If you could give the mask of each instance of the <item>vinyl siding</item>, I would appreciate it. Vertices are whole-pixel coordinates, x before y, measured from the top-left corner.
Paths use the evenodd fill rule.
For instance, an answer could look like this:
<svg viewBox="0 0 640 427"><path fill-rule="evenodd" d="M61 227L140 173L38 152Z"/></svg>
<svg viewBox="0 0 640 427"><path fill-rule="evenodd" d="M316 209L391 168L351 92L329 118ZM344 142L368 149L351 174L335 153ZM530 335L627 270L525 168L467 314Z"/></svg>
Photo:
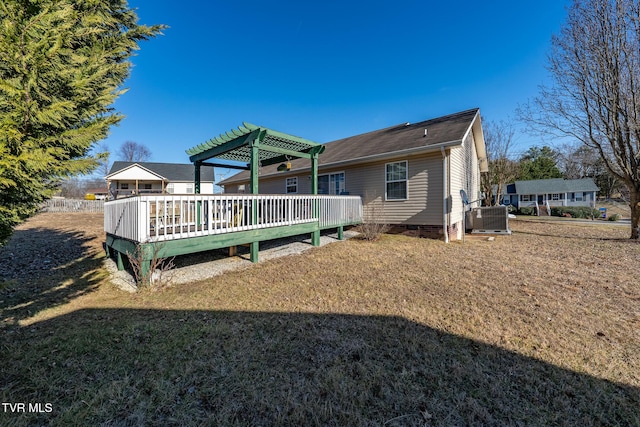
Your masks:
<svg viewBox="0 0 640 427"><path fill-rule="evenodd" d="M392 158L387 160L346 167L320 170L319 175L341 172L345 172L345 190L351 195L358 195L362 197L365 212L365 216L375 217L391 224L418 225L442 225L442 158L440 153L424 155ZM408 199L399 201L385 201L385 164L404 160L408 161ZM285 184L286 178L294 176L298 177L298 194L309 194L311 190L310 172L301 174L284 174L280 176L260 179L259 190L260 194L283 194L286 190ZM224 187L226 193L238 192L238 185L228 185Z"/></svg>
<svg viewBox="0 0 640 427"><path fill-rule="evenodd" d="M450 187L451 201L450 224L456 224L462 220L463 205L459 190L464 189L467 194L470 201L475 201L479 199L480 193L480 175L479 166L473 133L470 132L461 147L452 148L450 152ZM475 207L479 206L479 202L476 202L471 205Z"/></svg>

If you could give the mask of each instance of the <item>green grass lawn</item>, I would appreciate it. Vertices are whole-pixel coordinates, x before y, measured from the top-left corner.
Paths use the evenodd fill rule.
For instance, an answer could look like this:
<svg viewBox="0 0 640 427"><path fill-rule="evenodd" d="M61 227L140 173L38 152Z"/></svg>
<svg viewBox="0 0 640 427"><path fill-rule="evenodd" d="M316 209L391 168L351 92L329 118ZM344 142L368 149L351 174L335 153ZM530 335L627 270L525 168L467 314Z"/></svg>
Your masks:
<svg viewBox="0 0 640 427"><path fill-rule="evenodd" d="M47 214L21 227L10 245L0 250L0 262L18 257L40 233L50 233L77 250L67 259L54 260L38 274L14 274L0 291L2 373L0 387L1 402L43 404L41 413L0 412L0 425L377 425L381 426L520 425L640 425L640 286L637 278L640 244L626 240L628 229L620 227L512 221L513 236L499 236L492 242L474 236L462 244L388 234L376 242L351 240L313 249L304 254L268 261L206 281L131 294L115 289L101 267L100 216L77 220Z"/></svg>

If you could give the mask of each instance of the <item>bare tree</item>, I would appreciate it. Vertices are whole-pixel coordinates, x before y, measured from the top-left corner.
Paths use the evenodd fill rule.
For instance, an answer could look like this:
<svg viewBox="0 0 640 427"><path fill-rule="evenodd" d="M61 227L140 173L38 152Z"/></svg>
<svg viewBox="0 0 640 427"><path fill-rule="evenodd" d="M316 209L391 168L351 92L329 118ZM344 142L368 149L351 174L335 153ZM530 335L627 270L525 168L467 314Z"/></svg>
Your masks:
<svg viewBox="0 0 640 427"><path fill-rule="evenodd" d="M110 151L107 143L103 141L96 148L97 153L96 156L99 160L99 164L95 172L99 176L103 178L109 174L111 165L110 158Z"/></svg>
<svg viewBox="0 0 640 427"><path fill-rule="evenodd" d="M125 141L121 146L118 152L118 155L121 161L136 162L142 162L150 160L152 154L150 150L145 145L141 144L131 141Z"/></svg>
<svg viewBox="0 0 640 427"><path fill-rule="evenodd" d="M485 141L489 171L481 175L481 182L482 190L485 194L485 203L488 205L498 205L500 202L500 197L506 185L515 179L517 172L517 163L510 159L510 150L513 143L515 132L511 122L499 121L501 122L486 122L484 129Z"/></svg>
<svg viewBox="0 0 640 427"><path fill-rule="evenodd" d="M599 154L594 150L580 143L576 144L565 143L558 151L558 166L562 173L566 179L578 179L588 177L595 177L599 171L598 167L601 162Z"/></svg>
<svg viewBox="0 0 640 427"><path fill-rule="evenodd" d="M640 239L640 0L575 0L568 10L567 21L558 35L553 37L548 67L553 82L551 86L541 88L539 96L519 111L520 117L531 125L533 129L561 137L573 137L589 147L595 149L612 175L622 181L629 190L631 214L631 239Z"/></svg>

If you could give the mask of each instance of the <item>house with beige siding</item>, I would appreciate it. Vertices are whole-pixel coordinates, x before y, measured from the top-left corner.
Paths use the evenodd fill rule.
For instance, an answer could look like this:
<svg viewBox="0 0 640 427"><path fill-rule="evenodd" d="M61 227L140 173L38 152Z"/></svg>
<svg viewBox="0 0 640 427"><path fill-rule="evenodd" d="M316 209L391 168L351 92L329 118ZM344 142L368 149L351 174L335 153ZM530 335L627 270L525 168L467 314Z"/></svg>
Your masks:
<svg viewBox="0 0 640 427"><path fill-rule="evenodd" d="M405 123L326 143L325 150L318 158L318 194L357 195L362 198L366 220L383 221L389 224L422 230L423 234L448 240L461 238L464 208L459 191L464 190L472 201L480 199L480 173L487 171L486 151L479 108L415 123ZM260 194L309 194L311 190L310 159L293 159L279 165L275 164L259 167ZM250 175L248 171L243 171L219 183L226 193L248 193ZM476 202L467 208L480 205Z"/></svg>

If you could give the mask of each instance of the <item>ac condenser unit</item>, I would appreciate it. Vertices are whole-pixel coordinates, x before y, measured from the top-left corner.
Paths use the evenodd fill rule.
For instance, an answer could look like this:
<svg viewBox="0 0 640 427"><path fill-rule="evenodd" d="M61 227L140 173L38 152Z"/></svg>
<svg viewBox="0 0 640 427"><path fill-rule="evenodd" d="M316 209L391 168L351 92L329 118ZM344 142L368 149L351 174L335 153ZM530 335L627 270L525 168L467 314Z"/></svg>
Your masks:
<svg viewBox="0 0 640 427"><path fill-rule="evenodd" d="M494 206L492 207L481 207L473 208L470 213L470 217L472 233L501 234L511 235L511 230L509 229L508 222L509 214L506 206Z"/></svg>

